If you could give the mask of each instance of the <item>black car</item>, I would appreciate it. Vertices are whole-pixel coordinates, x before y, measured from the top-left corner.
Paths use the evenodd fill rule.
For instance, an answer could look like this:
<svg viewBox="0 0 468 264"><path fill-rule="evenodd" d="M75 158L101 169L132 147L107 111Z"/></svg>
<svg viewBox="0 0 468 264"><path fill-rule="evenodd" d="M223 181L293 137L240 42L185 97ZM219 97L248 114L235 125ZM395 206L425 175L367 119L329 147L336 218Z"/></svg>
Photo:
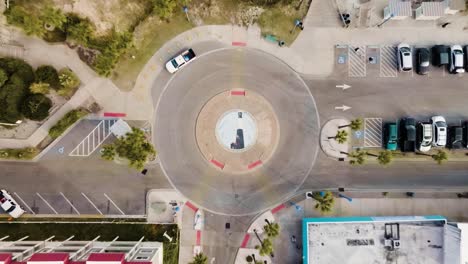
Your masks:
<svg viewBox="0 0 468 264"><path fill-rule="evenodd" d="M426 75L427 74L429 70L430 58L430 53L429 49L425 48L419 48L417 51L417 73L422 75Z"/></svg>
<svg viewBox="0 0 468 264"><path fill-rule="evenodd" d="M404 152L413 152L415 151L416 139L416 123L415 119L409 117L404 119L402 119L400 124L401 128L401 136L402 134L401 143L401 150Z"/></svg>
<svg viewBox="0 0 468 264"><path fill-rule="evenodd" d="M460 149L464 148L463 137L463 128L460 126L451 126L453 127L449 127L449 142L448 142L451 149Z"/></svg>
<svg viewBox="0 0 468 264"><path fill-rule="evenodd" d="M433 60L433 64L440 67L441 66L450 64L449 63L450 51L450 47L443 45L437 45L432 48L432 52L433 56L432 55Z"/></svg>
<svg viewBox="0 0 468 264"><path fill-rule="evenodd" d="M468 72L468 45L463 47L464 55L465 67L465 71Z"/></svg>

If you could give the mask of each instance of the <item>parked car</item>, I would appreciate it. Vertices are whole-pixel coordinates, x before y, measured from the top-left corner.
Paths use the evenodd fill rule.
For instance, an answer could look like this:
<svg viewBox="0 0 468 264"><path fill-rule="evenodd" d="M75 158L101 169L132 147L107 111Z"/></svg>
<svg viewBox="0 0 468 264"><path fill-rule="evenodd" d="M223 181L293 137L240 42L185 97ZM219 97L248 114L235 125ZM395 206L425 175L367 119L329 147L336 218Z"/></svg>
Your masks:
<svg viewBox="0 0 468 264"><path fill-rule="evenodd" d="M451 51L449 72L454 74L457 73L461 73L465 72L464 65L464 56L462 48L460 45L452 45L450 49Z"/></svg>
<svg viewBox="0 0 468 264"><path fill-rule="evenodd" d="M197 57L192 49L188 49L183 52L172 59L166 63L166 69L171 73L173 73L177 71L181 68L188 64L188 63L192 61Z"/></svg>
<svg viewBox="0 0 468 264"><path fill-rule="evenodd" d="M25 212L16 202L13 198L6 190L2 189L1 191L0 189L0 205L3 210L14 218L18 218L19 217Z"/></svg>
<svg viewBox="0 0 468 264"><path fill-rule="evenodd" d="M449 144L450 148L455 149L460 149L464 148L463 137L463 127L459 126L451 126L453 127L449 127L449 137L450 139Z"/></svg>
<svg viewBox="0 0 468 264"><path fill-rule="evenodd" d="M449 63L449 59L450 49L448 46L442 45L437 45L432 48L432 53L433 63L435 66L439 66L448 65Z"/></svg>
<svg viewBox="0 0 468 264"><path fill-rule="evenodd" d="M419 128L420 134L419 132L420 137L419 144L419 151L423 152L427 152L431 149L432 145L433 137L433 128L432 124L428 123L419 123L418 130Z"/></svg>
<svg viewBox="0 0 468 264"><path fill-rule="evenodd" d="M466 121L465 123L464 121L463 128L463 140L465 144L465 147L468 148L468 121Z"/></svg>
<svg viewBox="0 0 468 264"><path fill-rule="evenodd" d="M386 146L385 146L387 150L396 150L398 146L398 128L396 123L388 123L386 124L385 133L385 142Z"/></svg>
<svg viewBox="0 0 468 264"><path fill-rule="evenodd" d="M401 129L402 139L401 150L404 152L414 152L415 150L416 138L416 123L414 119L412 118L406 118L401 121L401 125L402 131Z"/></svg>
<svg viewBox="0 0 468 264"><path fill-rule="evenodd" d="M444 117L440 116L433 116L431 119L433 127L433 146L440 147L444 147L446 146L447 138L447 125Z"/></svg>
<svg viewBox="0 0 468 264"><path fill-rule="evenodd" d="M412 62L413 59L412 54L411 48L408 44L402 43L398 46L398 60L399 70L402 71L411 71L413 67Z"/></svg>
<svg viewBox="0 0 468 264"><path fill-rule="evenodd" d="M468 71L468 45L467 45L463 47L464 54L465 70L466 71Z"/></svg>
<svg viewBox="0 0 468 264"><path fill-rule="evenodd" d="M417 73L422 75L426 75L427 74L429 70L430 58L430 53L429 49L425 48L419 48L417 51Z"/></svg>

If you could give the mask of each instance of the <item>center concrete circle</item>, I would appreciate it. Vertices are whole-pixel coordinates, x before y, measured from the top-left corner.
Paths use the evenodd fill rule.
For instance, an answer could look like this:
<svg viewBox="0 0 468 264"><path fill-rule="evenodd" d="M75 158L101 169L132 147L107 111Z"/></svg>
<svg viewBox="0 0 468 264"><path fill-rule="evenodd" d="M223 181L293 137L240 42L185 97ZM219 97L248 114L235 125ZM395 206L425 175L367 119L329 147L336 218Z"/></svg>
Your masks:
<svg viewBox="0 0 468 264"><path fill-rule="evenodd" d="M200 55L197 59L173 75L159 98L155 114L154 141L159 154L160 166L173 186L193 203L212 212L229 215L248 215L257 213L281 203L296 193L312 170L319 147L319 121L315 102L308 88L298 74L280 60L263 52L247 48L240 49L224 49ZM257 128L257 139L245 152L233 152L227 150L219 144L215 134L217 122L224 113L238 109L251 113ZM212 99L218 96L225 98L217 102ZM209 153L217 148L223 149L216 153ZM159 88L155 83L155 91Z"/></svg>
<svg viewBox="0 0 468 264"><path fill-rule="evenodd" d="M215 130L216 137L218 141L222 146L228 150L241 152L246 150L256 142L257 136L257 127L256 122L253 117L249 112L243 110L237 109L233 109L223 114L218 120Z"/></svg>

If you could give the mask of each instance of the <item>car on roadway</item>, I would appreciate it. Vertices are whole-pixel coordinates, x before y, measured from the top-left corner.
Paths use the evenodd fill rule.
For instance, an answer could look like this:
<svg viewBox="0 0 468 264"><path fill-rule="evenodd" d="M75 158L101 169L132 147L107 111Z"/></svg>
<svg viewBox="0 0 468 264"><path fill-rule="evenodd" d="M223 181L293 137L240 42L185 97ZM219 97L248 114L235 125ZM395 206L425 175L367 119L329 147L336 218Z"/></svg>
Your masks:
<svg viewBox="0 0 468 264"><path fill-rule="evenodd" d="M448 65L449 63L449 61L450 47L443 45L437 45L432 47L432 53L433 63L434 65L439 67L444 65Z"/></svg>
<svg viewBox="0 0 468 264"><path fill-rule="evenodd" d="M178 55L167 62L165 66L168 72L173 73L174 73L192 61L196 58L196 55L192 49L187 49Z"/></svg>
<svg viewBox="0 0 468 264"><path fill-rule="evenodd" d="M396 123L388 123L386 124L385 135L385 146L386 150L390 150L393 151L397 149L398 145L398 128Z"/></svg>
<svg viewBox="0 0 468 264"><path fill-rule="evenodd" d="M468 148L468 121L465 121L463 125L463 138L465 145L466 148Z"/></svg>
<svg viewBox="0 0 468 264"><path fill-rule="evenodd" d="M411 48L408 44L402 43L400 44L399 44L397 49L398 53L398 60L399 70L402 71L407 72L412 70L413 66L413 58Z"/></svg>
<svg viewBox="0 0 468 264"><path fill-rule="evenodd" d="M449 72L454 74L458 73L462 73L465 72L464 65L464 55L462 47L459 45L452 45L450 49L451 52L450 57L450 61Z"/></svg>
<svg viewBox="0 0 468 264"><path fill-rule="evenodd" d="M413 152L415 151L416 139L416 123L415 119L409 117L404 119L400 122L401 127L401 131L402 137L401 148L402 152Z"/></svg>
<svg viewBox="0 0 468 264"><path fill-rule="evenodd" d="M428 48L419 48L417 51L417 73L421 75L425 75L429 72L430 56L430 52Z"/></svg>
<svg viewBox="0 0 468 264"><path fill-rule="evenodd" d="M17 218L26 212L17 204L17 203L10 194L6 190L2 189L0 191L0 207L7 213L14 218Z"/></svg>
<svg viewBox="0 0 468 264"><path fill-rule="evenodd" d="M434 116L431 118L433 129L433 146L438 147L445 147L447 142L447 126L445 118L441 116Z"/></svg>
<svg viewBox="0 0 468 264"><path fill-rule="evenodd" d="M463 127L461 126L453 126L449 127L449 136L450 140L449 143L449 147L452 149L460 149L464 148L463 135Z"/></svg>
<svg viewBox="0 0 468 264"><path fill-rule="evenodd" d="M420 132L419 134L420 136L419 145L418 150L421 152L427 152L431 149L432 145L433 137L433 128L432 124L428 123L419 123L418 128Z"/></svg>
<svg viewBox="0 0 468 264"><path fill-rule="evenodd" d="M464 54L465 70L466 71L468 71L468 45L465 45L463 48Z"/></svg>

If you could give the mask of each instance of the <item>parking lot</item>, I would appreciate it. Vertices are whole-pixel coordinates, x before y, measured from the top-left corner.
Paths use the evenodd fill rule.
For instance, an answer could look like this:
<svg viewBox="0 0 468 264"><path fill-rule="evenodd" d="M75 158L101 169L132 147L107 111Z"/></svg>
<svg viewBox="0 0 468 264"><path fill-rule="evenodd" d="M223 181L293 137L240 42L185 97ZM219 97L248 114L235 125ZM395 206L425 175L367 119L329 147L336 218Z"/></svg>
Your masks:
<svg viewBox="0 0 468 264"><path fill-rule="evenodd" d="M335 69L336 73L353 78L374 77L391 78L468 78L468 73L456 74L458 75L450 74L445 66L439 67L435 66L431 63L429 67L429 72L426 76L418 75L415 70L416 63L416 49L425 47L430 49L433 46L418 45L412 46L413 62L413 70L406 72L399 72L397 60L397 46L379 45L363 45L359 46L347 45L335 45Z"/></svg>

